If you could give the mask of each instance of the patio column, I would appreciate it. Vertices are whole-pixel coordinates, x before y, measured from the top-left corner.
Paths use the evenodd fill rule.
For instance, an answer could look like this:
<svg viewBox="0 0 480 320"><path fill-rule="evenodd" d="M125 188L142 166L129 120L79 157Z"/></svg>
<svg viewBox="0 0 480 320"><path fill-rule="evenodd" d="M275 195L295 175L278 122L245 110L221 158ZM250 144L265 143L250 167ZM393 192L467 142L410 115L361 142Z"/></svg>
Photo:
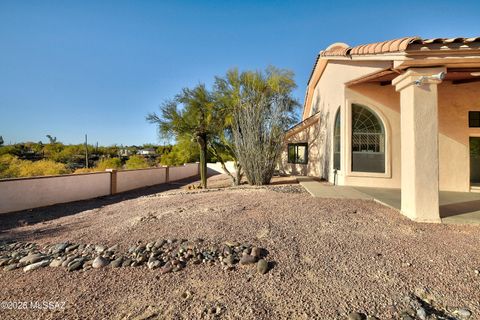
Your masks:
<svg viewBox="0 0 480 320"><path fill-rule="evenodd" d="M443 66L438 68L412 68L396 78L391 82L400 93L401 119L401 212L411 219L420 222L440 222L439 207L439 162L438 139L438 106L437 85L441 82L440 78L430 78L430 76L437 75L441 72L447 72ZM421 83L414 83L417 79Z"/></svg>

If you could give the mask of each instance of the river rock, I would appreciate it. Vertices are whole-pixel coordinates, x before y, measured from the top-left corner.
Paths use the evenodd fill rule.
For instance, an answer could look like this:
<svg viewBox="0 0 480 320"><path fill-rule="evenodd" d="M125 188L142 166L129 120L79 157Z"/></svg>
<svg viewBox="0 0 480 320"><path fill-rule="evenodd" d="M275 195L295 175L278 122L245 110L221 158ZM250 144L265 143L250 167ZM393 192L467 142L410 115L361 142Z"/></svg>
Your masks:
<svg viewBox="0 0 480 320"><path fill-rule="evenodd" d="M68 264L67 270L70 272L77 270L81 268L83 264L83 260L79 260L75 261L69 265Z"/></svg>
<svg viewBox="0 0 480 320"><path fill-rule="evenodd" d="M246 254L245 256L244 254L240 260L240 264L245 265L250 264L254 264L256 261L256 257L252 256L253 255Z"/></svg>
<svg viewBox="0 0 480 320"><path fill-rule="evenodd" d="M106 266L109 264L109 261L106 259L102 257L97 257L93 260L92 267L96 269L105 267Z"/></svg>
<svg viewBox="0 0 480 320"><path fill-rule="evenodd" d="M147 267L150 269L155 269L159 267L160 267L161 264L160 261L156 260L151 260L151 261L149 260L148 264L147 262Z"/></svg>
<svg viewBox="0 0 480 320"><path fill-rule="evenodd" d="M255 247L254 246L251 250L251 255L257 258L259 258L261 254L261 248Z"/></svg>
<svg viewBox="0 0 480 320"><path fill-rule="evenodd" d="M39 268L44 267L48 265L49 265L50 261L48 260L42 260L42 261L30 264L22 269L24 270L22 271L26 272L35 270Z"/></svg>
<svg viewBox="0 0 480 320"><path fill-rule="evenodd" d="M49 265L51 267L58 267L62 265L63 262L64 261L59 258L52 260Z"/></svg>
<svg viewBox="0 0 480 320"><path fill-rule="evenodd" d="M19 264L15 263L13 264L11 264L5 267L4 270L6 271L10 271L18 268L19 266Z"/></svg>
<svg viewBox="0 0 480 320"><path fill-rule="evenodd" d="M121 266L122 266L123 260L123 258L121 257L119 258L118 258L114 260L110 263L110 266L113 268L117 268Z"/></svg>
<svg viewBox="0 0 480 320"><path fill-rule="evenodd" d="M40 253L35 253L37 254L30 254L24 257L19 260L19 263L27 265L28 264L32 264L40 261L44 259L45 257L46 256Z"/></svg>
<svg viewBox="0 0 480 320"><path fill-rule="evenodd" d="M263 274L267 273L269 268L268 267L268 262L266 260L262 259L260 259L257 264L257 272L261 274Z"/></svg>
<svg viewBox="0 0 480 320"><path fill-rule="evenodd" d="M366 316L362 313L355 312L351 312L348 316L348 319L351 320L362 320L366 319Z"/></svg>
<svg viewBox="0 0 480 320"><path fill-rule="evenodd" d="M454 313L455 314L460 318L458 319L469 319L471 316L471 311L465 308L462 308L455 310Z"/></svg>

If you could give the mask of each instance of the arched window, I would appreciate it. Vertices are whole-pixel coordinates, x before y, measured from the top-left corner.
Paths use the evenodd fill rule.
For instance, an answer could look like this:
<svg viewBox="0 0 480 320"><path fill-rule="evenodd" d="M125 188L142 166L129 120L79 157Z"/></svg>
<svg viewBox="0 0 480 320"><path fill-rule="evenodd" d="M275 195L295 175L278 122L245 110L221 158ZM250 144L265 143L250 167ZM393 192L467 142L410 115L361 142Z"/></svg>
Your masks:
<svg viewBox="0 0 480 320"><path fill-rule="evenodd" d="M353 104L352 107L352 171L359 172L366 172L385 173L385 130L382 122L376 114L370 109L361 105Z"/></svg>
<svg viewBox="0 0 480 320"><path fill-rule="evenodd" d="M340 140L341 136L340 119L340 112L341 114L340 108L339 108L336 115L334 125L333 146L333 169L340 170L341 168L340 160L341 148Z"/></svg>

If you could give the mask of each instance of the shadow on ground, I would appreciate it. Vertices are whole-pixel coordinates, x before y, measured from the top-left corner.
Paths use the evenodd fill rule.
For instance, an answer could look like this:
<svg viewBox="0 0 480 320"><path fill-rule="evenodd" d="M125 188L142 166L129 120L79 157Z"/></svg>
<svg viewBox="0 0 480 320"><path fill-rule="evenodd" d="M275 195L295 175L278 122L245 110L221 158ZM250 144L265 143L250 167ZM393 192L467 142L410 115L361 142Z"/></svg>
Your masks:
<svg viewBox="0 0 480 320"><path fill-rule="evenodd" d="M178 188L192 183L198 181L198 176L189 178L169 183L152 186L116 194L111 196L107 196L91 199L52 205L50 206L26 210L0 214L0 237L3 237L5 232L11 229L25 225L36 224L79 213L83 211L90 210L98 208L123 201L154 194Z"/></svg>

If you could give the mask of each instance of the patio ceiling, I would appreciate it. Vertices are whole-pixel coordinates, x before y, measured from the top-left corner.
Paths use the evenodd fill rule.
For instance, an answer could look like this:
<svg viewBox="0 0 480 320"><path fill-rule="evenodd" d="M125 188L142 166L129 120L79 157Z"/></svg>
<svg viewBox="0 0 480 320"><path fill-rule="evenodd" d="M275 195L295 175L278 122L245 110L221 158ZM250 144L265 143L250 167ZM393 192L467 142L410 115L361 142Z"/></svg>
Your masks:
<svg viewBox="0 0 480 320"><path fill-rule="evenodd" d="M364 83L377 83L381 85L391 85L391 81L400 74L402 73L401 71L389 68L373 73L345 83L346 86L351 86ZM444 81L451 81L455 85L474 82L480 82L480 67L475 68L447 68L447 74Z"/></svg>

